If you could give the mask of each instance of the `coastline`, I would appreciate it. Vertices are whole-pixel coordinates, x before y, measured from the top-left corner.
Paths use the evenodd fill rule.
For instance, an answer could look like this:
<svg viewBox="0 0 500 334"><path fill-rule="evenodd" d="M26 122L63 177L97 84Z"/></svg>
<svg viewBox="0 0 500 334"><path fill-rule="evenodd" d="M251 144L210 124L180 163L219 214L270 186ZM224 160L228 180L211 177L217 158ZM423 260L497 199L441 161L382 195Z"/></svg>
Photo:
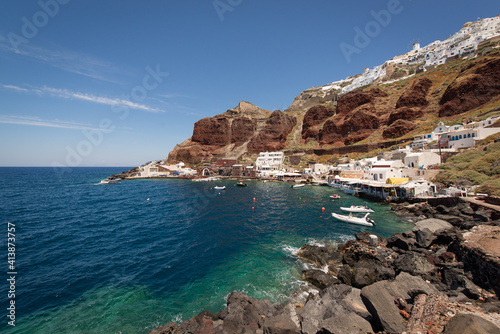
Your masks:
<svg viewBox="0 0 500 334"><path fill-rule="evenodd" d="M401 215L415 217L416 223L412 231L397 233L388 238L375 237L368 232L355 233L356 241L350 241L337 247L304 245L297 253L297 257L316 268L302 271L302 279L310 284L311 289L304 302L292 301L286 305L252 298L242 292L233 292L227 297L227 308L215 314L205 311L179 324L171 322L154 330L149 334L206 333L366 333L376 332L399 333L403 332L412 333L431 331L435 333L451 333L451 328L463 327L472 322L480 324L481 328L500 331L499 299L500 287L500 227L498 212L477 208L473 209L468 202L450 207L439 205L434 207L426 203L393 205L393 210Z"/></svg>

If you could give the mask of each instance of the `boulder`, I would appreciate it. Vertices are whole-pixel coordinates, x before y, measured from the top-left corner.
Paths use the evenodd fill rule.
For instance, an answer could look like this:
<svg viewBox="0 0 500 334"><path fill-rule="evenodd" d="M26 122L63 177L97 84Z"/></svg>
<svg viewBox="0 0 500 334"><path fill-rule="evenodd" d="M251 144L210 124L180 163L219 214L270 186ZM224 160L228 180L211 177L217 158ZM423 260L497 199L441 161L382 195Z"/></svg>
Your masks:
<svg viewBox="0 0 500 334"><path fill-rule="evenodd" d="M457 333L464 334L500 334L500 328L493 323L487 320L476 315L468 314L458 314L452 318L447 324L444 329L443 334L453 334Z"/></svg>
<svg viewBox="0 0 500 334"><path fill-rule="evenodd" d="M427 228L423 228L425 229L419 229L415 231L416 239L417 244L421 247L426 248L430 247L435 240L437 240L437 236L429 229Z"/></svg>
<svg viewBox="0 0 500 334"><path fill-rule="evenodd" d="M396 270L408 273L412 275L417 275L427 280L433 279L434 280L438 273L437 268L424 256L420 254L414 252L410 252L400 256L396 261L395 266L398 269Z"/></svg>
<svg viewBox="0 0 500 334"><path fill-rule="evenodd" d="M376 261L364 261L356 263L354 267L353 274L352 285L357 288L361 288L379 281L391 279L395 278L395 271L390 267L386 267Z"/></svg>
<svg viewBox="0 0 500 334"><path fill-rule="evenodd" d="M416 243L415 239L406 237L406 236L399 232L395 234L388 238L387 247L394 247L398 249L407 251L408 250Z"/></svg>
<svg viewBox="0 0 500 334"><path fill-rule="evenodd" d="M302 279L310 283L318 288L322 290L332 285L339 284L342 282L340 280L320 270L307 270L302 272Z"/></svg>
<svg viewBox="0 0 500 334"><path fill-rule="evenodd" d="M366 320L358 315L354 313L350 313L346 314L342 314L325 320L320 323L320 331L317 333L326 334L351 334L368 333L373 331L371 324Z"/></svg>
<svg viewBox="0 0 500 334"><path fill-rule="evenodd" d="M357 314L362 317L366 317L369 316L368 310L364 306L361 300L359 290L353 288L342 284L329 287L307 301L301 313L302 319L302 332L306 334L315 334L321 329L321 325L324 320L342 315L353 313Z"/></svg>
<svg viewBox="0 0 500 334"><path fill-rule="evenodd" d="M413 227L413 231L422 230L426 228L430 230L433 233L440 232L438 231L453 229L453 225L444 220L429 218L430 219L425 219L420 221L416 223L414 229Z"/></svg>
<svg viewBox="0 0 500 334"><path fill-rule="evenodd" d="M241 333L245 327L258 325L262 318L272 316L279 308L279 306L271 304L268 300L263 300L251 298L243 292L233 292L228 296L227 303L227 308L224 310L218 313L218 317L223 320L223 327L226 332L233 333Z"/></svg>
<svg viewBox="0 0 500 334"><path fill-rule="evenodd" d="M373 317L374 331L385 331L388 333L402 333L405 328L405 324L403 318L400 314L399 310L394 301L400 298L411 301L413 297L422 293L429 294L438 292L435 287L427 283L421 278L403 272L397 276L394 281L381 281L365 287L361 291L361 296L367 308Z"/></svg>
<svg viewBox="0 0 500 334"><path fill-rule="evenodd" d="M319 246L309 245L306 244L299 249L297 256L305 261L309 262L321 268L327 265L335 265L341 262L342 256L339 251L336 250L332 247Z"/></svg>
<svg viewBox="0 0 500 334"><path fill-rule="evenodd" d="M278 315L264 318L262 322L262 329L264 334L300 334L301 332L298 326L294 322L291 318L285 315L281 314L282 315Z"/></svg>
<svg viewBox="0 0 500 334"><path fill-rule="evenodd" d="M348 264L341 266L338 271L337 276L344 284L351 285L352 287L353 277L353 271L352 269Z"/></svg>

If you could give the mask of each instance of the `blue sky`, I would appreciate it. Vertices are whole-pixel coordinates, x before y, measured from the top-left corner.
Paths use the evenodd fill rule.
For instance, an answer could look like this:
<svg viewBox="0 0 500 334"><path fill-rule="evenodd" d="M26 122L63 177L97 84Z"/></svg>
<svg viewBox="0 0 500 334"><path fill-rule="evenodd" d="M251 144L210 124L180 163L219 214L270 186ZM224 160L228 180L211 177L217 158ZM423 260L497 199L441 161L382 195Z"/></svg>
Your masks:
<svg viewBox="0 0 500 334"><path fill-rule="evenodd" d="M301 91L354 75L410 50L412 41L427 44L437 39L442 40L459 30L465 22L500 14L498 1L399 0L379 1L284 0L274 1L250 0L152 0L148 1L46 0L2 0L0 7L0 166L136 166L150 160L165 158L175 145L191 136L194 122L202 118L219 114L245 100L268 110L286 109ZM355 46L355 27L363 30L375 19L372 13L388 13L365 45L347 58L339 46L343 43Z"/></svg>

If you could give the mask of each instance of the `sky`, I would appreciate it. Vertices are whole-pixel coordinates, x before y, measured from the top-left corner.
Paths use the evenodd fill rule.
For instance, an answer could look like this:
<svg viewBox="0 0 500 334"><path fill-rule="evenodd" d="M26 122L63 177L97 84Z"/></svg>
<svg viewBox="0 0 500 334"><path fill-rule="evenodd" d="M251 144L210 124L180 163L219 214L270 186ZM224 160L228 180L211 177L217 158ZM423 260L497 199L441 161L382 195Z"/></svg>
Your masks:
<svg viewBox="0 0 500 334"><path fill-rule="evenodd" d="M142 1L120 0L1 0L0 5L0 166L42 166L65 167L104 166L138 166L148 161L166 158L175 145L190 138L195 121L222 113L244 100L268 110L286 109L300 92L311 87L324 85L362 72L364 68L383 64L387 60L411 50L412 43L417 42L424 46L436 40L444 40L457 31L467 22L500 14L499 1L364 0L344 1L320 0L156 0ZM360 31L368 36L364 40L357 36Z"/></svg>

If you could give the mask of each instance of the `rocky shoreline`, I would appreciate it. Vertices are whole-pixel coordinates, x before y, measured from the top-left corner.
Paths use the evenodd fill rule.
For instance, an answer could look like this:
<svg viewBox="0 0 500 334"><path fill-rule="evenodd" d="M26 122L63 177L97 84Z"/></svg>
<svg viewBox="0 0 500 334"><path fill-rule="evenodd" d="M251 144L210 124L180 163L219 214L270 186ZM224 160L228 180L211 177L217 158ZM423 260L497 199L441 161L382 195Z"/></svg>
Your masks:
<svg viewBox="0 0 500 334"><path fill-rule="evenodd" d="M388 238L376 236L368 232L356 233L356 240L335 247L304 245L296 256L318 268L303 271L302 278L313 286L304 302L291 302L285 305L251 298L242 292L233 292L227 297L227 308L215 314L205 311L179 324L171 322L154 330L149 334L208 333L303 333L307 334L322 333L500 333L500 221L496 219L498 212L473 207L468 203L459 203L450 207L444 205L432 206L427 203L407 204L393 205L393 211L417 220L414 230L396 234Z"/></svg>

